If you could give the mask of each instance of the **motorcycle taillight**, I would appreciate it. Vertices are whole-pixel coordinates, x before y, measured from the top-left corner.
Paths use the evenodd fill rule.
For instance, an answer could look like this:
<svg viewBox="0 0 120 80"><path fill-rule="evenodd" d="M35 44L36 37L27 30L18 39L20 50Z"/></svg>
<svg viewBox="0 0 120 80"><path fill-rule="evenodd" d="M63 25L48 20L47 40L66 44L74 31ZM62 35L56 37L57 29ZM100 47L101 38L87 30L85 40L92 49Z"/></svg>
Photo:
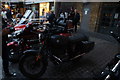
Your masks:
<svg viewBox="0 0 120 80"><path fill-rule="evenodd" d="M57 35L59 35L67 37L72 35L69 33L61 33Z"/></svg>

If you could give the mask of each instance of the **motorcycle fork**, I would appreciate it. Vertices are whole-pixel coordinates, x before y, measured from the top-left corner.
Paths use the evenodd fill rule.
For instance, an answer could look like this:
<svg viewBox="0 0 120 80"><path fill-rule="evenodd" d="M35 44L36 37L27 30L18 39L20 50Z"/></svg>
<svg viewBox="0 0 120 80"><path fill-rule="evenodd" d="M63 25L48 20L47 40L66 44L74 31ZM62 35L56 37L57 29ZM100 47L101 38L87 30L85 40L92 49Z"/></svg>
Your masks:
<svg viewBox="0 0 120 80"><path fill-rule="evenodd" d="M40 60L42 56L41 55L37 55L35 61L36 59L36 62Z"/></svg>
<svg viewBox="0 0 120 80"><path fill-rule="evenodd" d="M42 53L43 55L42 50L44 46L42 43L40 43L41 47L40 45L39 50L36 56L36 61L39 61L42 57Z"/></svg>

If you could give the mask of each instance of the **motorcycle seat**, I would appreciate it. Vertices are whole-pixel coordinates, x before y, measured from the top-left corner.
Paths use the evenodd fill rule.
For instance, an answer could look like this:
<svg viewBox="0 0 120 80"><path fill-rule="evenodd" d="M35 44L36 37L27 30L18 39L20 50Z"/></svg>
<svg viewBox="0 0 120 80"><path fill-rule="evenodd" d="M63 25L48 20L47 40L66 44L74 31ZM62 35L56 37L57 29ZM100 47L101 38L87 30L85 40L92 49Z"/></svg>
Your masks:
<svg viewBox="0 0 120 80"><path fill-rule="evenodd" d="M83 34L74 34L76 35L69 36L69 38L70 42L74 43L82 41L87 41L88 39L88 37Z"/></svg>

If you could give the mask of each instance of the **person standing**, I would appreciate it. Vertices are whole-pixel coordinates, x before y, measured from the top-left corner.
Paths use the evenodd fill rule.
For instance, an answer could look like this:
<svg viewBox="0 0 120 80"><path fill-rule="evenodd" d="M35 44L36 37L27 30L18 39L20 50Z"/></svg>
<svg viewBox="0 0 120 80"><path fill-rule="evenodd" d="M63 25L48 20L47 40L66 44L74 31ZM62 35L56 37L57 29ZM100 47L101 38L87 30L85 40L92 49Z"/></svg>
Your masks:
<svg viewBox="0 0 120 80"><path fill-rule="evenodd" d="M7 13L5 9L6 8L3 8L1 14L4 19L7 19L6 13Z"/></svg>
<svg viewBox="0 0 120 80"><path fill-rule="evenodd" d="M72 6L68 15L68 20L66 21L67 23L67 30L69 30L70 28L70 30L74 28L73 22L75 13L74 14L74 10Z"/></svg>
<svg viewBox="0 0 120 80"><path fill-rule="evenodd" d="M38 10L36 10L34 11L35 15L35 18L39 18L39 14Z"/></svg>
<svg viewBox="0 0 120 80"><path fill-rule="evenodd" d="M78 23L80 19L80 15L77 11L77 9L74 10L75 14L73 19L73 23L75 30L76 33L77 31L77 23Z"/></svg>
<svg viewBox="0 0 120 80"><path fill-rule="evenodd" d="M45 9L43 7L42 12L42 16L46 15L45 14Z"/></svg>
<svg viewBox="0 0 120 80"><path fill-rule="evenodd" d="M65 17L66 21L68 18L68 14L69 13L65 12Z"/></svg>
<svg viewBox="0 0 120 80"><path fill-rule="evenodd" d="M17 14L16 13L16 18L17 18L21 19L23 16L20 12L19 10Z"/></svg>
<svg viewBox="0 0 120 80"><path fill-rule="evenodd" d="M13 77L17 75L14 73L10 73L9 70L8 66L9 68L9 59L8 61L9 57L9 52L6 41L7 41L8 37L8 34L11 33L9 28L7 28L7 24L4 19L3 17L2 20L2 59L3 69L5 77L12 77L13 75Z"/></svg>
<svg viewBox="0 0 120 80"><path fill-rule="evenodd" d="M10 9L7 9L6 12L7 12L6 15L9 22L12 22L12 13Z"/></svg>
<svg viewBox="0 0 120 80"><path fill-rule="evenodd" d="M46 17L48 20L50 13L50 12L46 12Z"/></svg>
<svg viewBox="0 0 120 80"><path fill-rule="evenodd" d="M64 18L63 19L65 18L64 12L61 12L60 14L60 18Z"/></svg>
<svg viewBox="0 0 120 80"><path fill-rule="evenodd" d="M53 25L55 18L55 13L54 15L53 11L51 11L49 17L47 18L50 24Z"/></svg>
<svg viewBox="0 0 120 80"><path fill-rule="evenodd" d="M68 19L73 21L75 13L73 7L71 7L71 10L69 14Z"/></svg>

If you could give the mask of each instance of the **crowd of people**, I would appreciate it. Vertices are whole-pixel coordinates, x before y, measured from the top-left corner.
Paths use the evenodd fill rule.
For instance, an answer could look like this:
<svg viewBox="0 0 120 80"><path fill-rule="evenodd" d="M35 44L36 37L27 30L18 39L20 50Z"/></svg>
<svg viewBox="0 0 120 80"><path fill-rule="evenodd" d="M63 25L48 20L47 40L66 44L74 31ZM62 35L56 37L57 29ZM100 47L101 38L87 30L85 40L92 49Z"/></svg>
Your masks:
<svg viewBox="0 0 120 80"><path fill-rule="evenodd" d="M64 23L67 23L68 20L71 20L72 24L74 28L74 31L77 32L77 25L80 20L80 15L77 10L78 9L74 9L72 6L69 12L68 11L64 11L64 13L61 9L59 12L59 17L57 18L59 22L60 21ZM12 13L10 9L7 9L3 8L1 14L6 21L7 19L8 24L12 22L12 14L10 13ZM54 14L54 11L51 11L47 13L46 14L45 16L50 23L53 24L53 23L56 19L56 14ZM20 12L19 10L16 15L16 20L17 18L16 22L18 20L19 21L23 16ZM35 15L36 15L35 19L36 17L39 18L38 15L38 11L37 14L35 10L34 16Z"/></svg>
<svg viewBox="0 0 120 80"><path fill-rule="evenodd" d="M59 15L58 21L60 21L64 23L68 22L67 21L67 20L71 20L72 23L74 28L75 28L74 31L77 32L77 25L80 20L80 15L77 10L78 9L74 9L72 7L70 12L65 12L61 11ZM46 17L47 17L48 20L52 25L55 19L56 21L56 16L53 12L52 10Z"/></svg>
<svg viewBox="0 0 120 80"><path fill-rule="evenodd" d="M8 22L12 22L12 13L10 9L8 8L2 8L2 10L1 14L3 18L4 19L8 21Z"/></svg>

